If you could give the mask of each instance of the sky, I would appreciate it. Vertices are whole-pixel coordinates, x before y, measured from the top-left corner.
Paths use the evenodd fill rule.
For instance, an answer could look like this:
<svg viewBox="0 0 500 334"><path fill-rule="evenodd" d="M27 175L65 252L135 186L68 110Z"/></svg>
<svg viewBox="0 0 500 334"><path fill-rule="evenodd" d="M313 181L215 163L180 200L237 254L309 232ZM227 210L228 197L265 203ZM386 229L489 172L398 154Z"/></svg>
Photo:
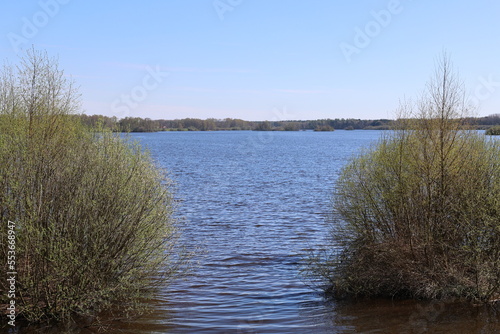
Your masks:
<svg viewBox="0 0 500 334"><path fill-rule="evenodd" d="M20 1L3 1L0 5L0 57L3 63L14 64L31 46L58 58L59 65L80 87L83 111L88 114L159 119L198 118L240 118L246 120L302 120L332 118L357 118L366 119L395 118L400 100L419 97L436 68L436 62L446 51L464 83L468 96L478 107L476 117L500 113L500 2L493 0L466 1L392 0L147 0L140 1L116 0L24 0Z"/></svg>

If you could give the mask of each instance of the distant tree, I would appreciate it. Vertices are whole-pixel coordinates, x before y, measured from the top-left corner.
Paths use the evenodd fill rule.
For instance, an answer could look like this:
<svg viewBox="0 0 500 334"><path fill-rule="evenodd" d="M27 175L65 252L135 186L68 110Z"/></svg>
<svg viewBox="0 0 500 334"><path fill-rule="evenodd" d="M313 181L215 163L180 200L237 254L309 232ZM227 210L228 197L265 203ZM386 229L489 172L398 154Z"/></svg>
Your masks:
<svg viewBox="0 0 500 334"><path fill-rule="evenodd" d="M298 123L296 122L285 122L283 128L284 131L298 131L300 128Z"/></svg>
<svg viewBox="0 0 500 334"><path fill-rule="evenodd" d="M334 131L334 128L332 126L328 125L319 125L313 130L316 131L322 132L329 131Z"/></svg>
<svg viewBox="0 0 500 334"><path fill-rule="evenodd" d="M259 131L268 131L272 130L271 123L269 121L266 121L262 122L258 122L254 130Z"/></svg>
<svg viewBox="0 0 500 334"><path fill-rule="evenodd" d="M500 126L497 126L490 128L486 131L486 135L500 135Z"/></svg>

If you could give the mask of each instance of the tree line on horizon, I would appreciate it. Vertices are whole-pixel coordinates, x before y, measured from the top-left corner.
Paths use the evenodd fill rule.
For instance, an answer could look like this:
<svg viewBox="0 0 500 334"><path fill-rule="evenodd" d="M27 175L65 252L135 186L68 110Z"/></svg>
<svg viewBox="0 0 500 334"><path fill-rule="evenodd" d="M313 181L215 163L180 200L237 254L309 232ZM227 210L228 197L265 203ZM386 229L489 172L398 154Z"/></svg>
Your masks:
<svg viewBox="0 0 500 334"><path fill-rule="evenodd" d="M303 130L326 131L332 131L336 129L351 130L357 130L361 129L372 130L384 130L391 129L393 124L393 120L387 119L366 120L360 119L346 119L342 118L330 119L306 120L260 121L248 121L240 119L227 118L223 119L208 118L208 119L189 118L169 120L162 119L154 120L149 118L133 117L118 118L100 115L91 115L81 114L80 116L83 123L89 126L101 125L116 132L147 132L170 131L212 131L235 130L274 131L299 131ZM487 129L500 124L500 114L495 114L483 117L470 117L465 120L472 128L479 129Z"/></svg>

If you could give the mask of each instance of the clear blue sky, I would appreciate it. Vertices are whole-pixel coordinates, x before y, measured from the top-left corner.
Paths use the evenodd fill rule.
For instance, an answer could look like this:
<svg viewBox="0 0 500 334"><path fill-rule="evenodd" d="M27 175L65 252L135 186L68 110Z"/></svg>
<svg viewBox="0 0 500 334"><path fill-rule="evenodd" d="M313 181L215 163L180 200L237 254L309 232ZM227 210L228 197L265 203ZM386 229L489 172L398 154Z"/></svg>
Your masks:
<svg viewBox="0 0 500 334"><path fill-rule="evenodd" d="M333 0L149 0L141 1L48 0L24 1L2 1L0 8L0 54L2 59L14 64L21 50L34 46L58 57L61 66L81 87L83 106L86 113L121 117L130 116L171 119L188 117L205 118L240 118L248 120L266 120L340 118L393 118L399 99L417 96L434 70L435 61L446 49L472 97L480 106L478 116L500 113L500 2L492 0L467 1L393 0L373 1Z"/></svg>

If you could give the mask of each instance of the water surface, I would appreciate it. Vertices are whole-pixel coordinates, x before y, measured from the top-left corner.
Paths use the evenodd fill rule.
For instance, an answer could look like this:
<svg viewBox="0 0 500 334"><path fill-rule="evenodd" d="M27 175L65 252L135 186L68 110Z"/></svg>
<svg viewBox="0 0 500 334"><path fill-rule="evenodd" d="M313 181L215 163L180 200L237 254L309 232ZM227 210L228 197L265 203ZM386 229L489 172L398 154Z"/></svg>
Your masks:
<svg viewBox="0 0 500 334"><path fill-rule="evenodd" d="M167 169L177 186L176 196L180 203L178 213L185 221L184 240L191 249L198 249L197 264L188 278L176 282L163 290L152 303L153 313L128 321L115 321L110 324L110 332L143 334L150 333L447 333L500 333L499 316L493 309L478 307L473 308L451 303L402 301L361 301L354 303L342 303L325 300L321 294L305 284L304 278L299 274L303 257L310 251L324 247L327 226L325 218L335 181L342 167L353 154L375 142L382 132L376 131L294 132L236 132L173 132L138 134L131 135L149 149L159 165ZM78 330L82 333L97 333L97 328L92 327ZM58 332L48 328L44 333Z"/></svg>
<svg viewBox="0 0 500 334"><path fill-rule="evenodd" d="M317 332L331 329L330 316L331 308L325 306L319 293L307 286L299 273L302 257L322 243L326 232L325 218L334 182L341 168L354 153L377 139L381 132L369 131L337 131L328 133L306 132L204 132L139 134L134 136L148 147L161 165L169 170L178 185L177 195L181 200L180 214L187 219L185 235L193 245L203 245L204 253L193 276L172 286L174 291L164 293L171 317L165 321L178 332Z"/></svg>
<svg viewBox="0 0 500 334"><path fill-rule="evenodd" d="M354 154L376 142L382 132L376 131L337 131L328 133L308 132L198 132L139 134L133 136L149 148L161 166L167 168L178 185L178 196L181 200L180 214L186 218L185 236L193 247L203 245L204 254L199 258L199 266L187 280L176 283L160 297L162 301L154 314L139 325L156 324L150 329L158 332L213 333L423 333L427 332L492 333L500 328L498 314L487 308L472 308L453 303L401 301L365 301L354 303L337 303L325 300L321 294L305 284L305 280L299 273L302 259L312 249L316 250L324 247L327 226L325 219L335 181L342 167Z"/></svg>

